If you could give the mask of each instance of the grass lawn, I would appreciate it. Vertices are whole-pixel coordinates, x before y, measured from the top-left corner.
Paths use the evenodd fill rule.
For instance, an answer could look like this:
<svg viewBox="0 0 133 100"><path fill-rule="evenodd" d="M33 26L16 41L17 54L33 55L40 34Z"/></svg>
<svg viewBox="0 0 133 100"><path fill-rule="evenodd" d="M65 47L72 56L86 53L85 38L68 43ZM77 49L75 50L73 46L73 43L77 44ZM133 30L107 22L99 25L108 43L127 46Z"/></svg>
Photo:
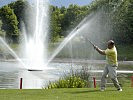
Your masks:
<svg viewBox="0 0 133 100"><path fill-rule="evenodd" d="M127 87L125 89L124 87L122 92L116 91L116 89L114 88L107 88L107 90L103 92L99 91L99 89L87 88L75 88L59 89L51 89L47 90L41 89L35 89L27 90L29 89L20 90L16 90L12 89L10 90L4 89L6 90L0 90L0 100L133 100L133 88Z"/></svg>

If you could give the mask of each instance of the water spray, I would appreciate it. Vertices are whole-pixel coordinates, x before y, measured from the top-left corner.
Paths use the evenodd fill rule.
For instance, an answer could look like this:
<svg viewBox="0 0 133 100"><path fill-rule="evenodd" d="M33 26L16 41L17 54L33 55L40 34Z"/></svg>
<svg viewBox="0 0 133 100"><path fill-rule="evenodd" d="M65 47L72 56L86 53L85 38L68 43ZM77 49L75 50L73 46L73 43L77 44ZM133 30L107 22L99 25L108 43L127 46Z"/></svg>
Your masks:
<svg viewBox="0 0 133 100"><path fill-rule="evenodd" d="M94 44L90 39L86 38L86 40L88 40L90 44L94 47L96 46ZM83 35L82 37L81 35L81 39L84 39Z"/></svg>
<svg viewBox="0 0 133 100"><path fill-rule="evenodd" d="M95 13L92 13L90 14L83 19L77 26L77 27L74 28L68 35L60 44L55 50L47 62L46 65L47 66L55 57L63 48L66 44L69 44L67 43L75 37L75 36L79 34L79 32L80 32L85 29L88 24L88 23L95 22L92 20L96 17L94 17ZM93 44L92 41L91 43Z"/></svg>
<svg viewBox="0 0 133 100"><path fill-rule="evenodd" d="M3 44L10 52L22 65L25 69L26 67L26 65L24 63L18 56L11 48L0 36L0 40Z"/></svg>

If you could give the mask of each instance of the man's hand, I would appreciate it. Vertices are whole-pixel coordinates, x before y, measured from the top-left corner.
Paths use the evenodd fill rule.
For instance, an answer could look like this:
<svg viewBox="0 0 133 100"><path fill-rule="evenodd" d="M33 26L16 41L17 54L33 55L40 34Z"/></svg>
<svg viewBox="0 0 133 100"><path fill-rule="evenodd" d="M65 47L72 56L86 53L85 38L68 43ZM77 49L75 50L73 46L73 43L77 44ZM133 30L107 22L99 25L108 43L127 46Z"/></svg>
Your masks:
<svg viewBox="0 0 133 100"><path fill-rule="evenodd" d="M98 46L93 45L94 49L98 51L100 54L105 55L106 55L105 52L105 50L100 50L102 49L98 48Z"/></svg>

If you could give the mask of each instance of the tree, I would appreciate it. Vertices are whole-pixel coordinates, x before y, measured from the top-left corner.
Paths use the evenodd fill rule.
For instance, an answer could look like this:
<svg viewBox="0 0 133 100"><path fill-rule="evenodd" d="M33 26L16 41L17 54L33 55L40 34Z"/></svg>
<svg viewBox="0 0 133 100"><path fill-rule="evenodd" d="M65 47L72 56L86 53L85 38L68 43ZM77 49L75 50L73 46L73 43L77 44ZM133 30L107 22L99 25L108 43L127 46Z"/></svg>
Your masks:
<svg viewBox="0 0 133 100"><path fill-rule="evenodd" d="M25 0L18 0L15 2L13 2L8 5L10 7L12 8L10 9L13 9L15 15L16 15L18 22L21 22L22 21L26 23L24 16L25 18L25 9L29 6L31 6L27 4L29 3ZM20 28L21 30L21 25L20 24L22 23L18 23L19 30Z"/></svg>
<svg viewBox="0 0 133 100"><path fill-rule="evenodd" d="M132 12L133 5L133 1L131 0L122 0L124 1L115 2L117 3L117 7L115 9L114 13L111 15L113 16L112 19L114 28L113 29L114 36L116 40L117 41L123 43L133 43L132 38L133 40L133 34L132 36L133 32L133 24L132 26L133 20L133 10Z"/></svg>
<svg viewBox="0 0 133 100"><path fill-rule="evenodd" d="M133 20L133 9L132 11L133 5L133 0L97 0L93 1L90 5L90 12L98 11L99 9L103 9L105 13L110 21L111 27L111 32L113 35L113 39L119 43L133 43L133 24L132 26Z"/></svg>
<svg viewBox="0 0 133 100"><path fill-rule="evenodd" d="M6 30L6 39L7 37L9 41L7 42L12 42L9 40L13 40L13 42L17 42L18 36L19 35L18 24L17 18L12 9L8 6L5 6L1 8L0 11L0 16L2 20L3 24L2 23L2 28L5 32Z"/></svg>
<svg viewBox="0 0 133 100"><path fill-rule="evenodd" d="M88 6L79 7L81 6L70 4L72 5L69 5L68 9L67 7L65 12L64 15L63 20L61 24L62 28L63 31L61 32L65 32L63 34L65 37L68 33L67 34L67 30L70 30L77 26L84 17L88 15ZM60 8L63 9L65 8Z"/></svg>
<svg viewBox="0 0 133 100"><path fill-rule="evenodd" d="M57 41L60 36L61 30L61 25L59 20L60 16L59 18L60 13L60 9L59 11L58 7L55 7L51 6L52 11L50 23L51 23L50 26L51 26L50 30L51 36L51 41L53 42Z"/></svg>
<svg viewBox="0 0 133 100"><path fill-rule="evenodd" d="M0 35L1 37L5 37L5 31L1 29L1 28L3 24L1 18L0 21Z"/></svg>

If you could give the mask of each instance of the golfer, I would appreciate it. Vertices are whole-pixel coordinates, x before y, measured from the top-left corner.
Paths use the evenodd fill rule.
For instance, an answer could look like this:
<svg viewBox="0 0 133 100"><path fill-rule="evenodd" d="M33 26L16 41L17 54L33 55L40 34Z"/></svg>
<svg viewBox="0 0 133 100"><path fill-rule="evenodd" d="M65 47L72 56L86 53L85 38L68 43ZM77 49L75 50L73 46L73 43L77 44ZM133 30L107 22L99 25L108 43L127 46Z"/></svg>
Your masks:
<svg viewBox="0 0 133 100"><path fill-rule="evenodd" d="M104 91L105 90L106 80L107 75L109 75L109 76L113 82L115 87L116 87L118 91L122 91L121 85L120 87L117 77L117 73L116 70L118 66L117 56L117 52L114 41L113 40L109 40L107 43L107 49L106 50L102 50L96 46L94 45L93 44L94 47L100 54L105 55L106 55L106 62L107 62L102 76L101 81L101 91Z"/></svg>

